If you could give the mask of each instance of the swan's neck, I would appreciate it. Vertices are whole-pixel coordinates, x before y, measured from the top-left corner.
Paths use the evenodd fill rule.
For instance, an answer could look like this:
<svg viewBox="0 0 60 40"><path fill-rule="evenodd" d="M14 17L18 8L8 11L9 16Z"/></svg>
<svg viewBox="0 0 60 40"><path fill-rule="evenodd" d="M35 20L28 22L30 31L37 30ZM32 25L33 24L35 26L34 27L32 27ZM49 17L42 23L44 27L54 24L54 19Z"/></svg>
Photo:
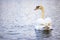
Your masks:
<svg viewBox="0 0 60 40"><path fill-rule="evenodd" d="M42 8L41 13L42 11L41 18L44 19L44 9L43 10Z"/></svg>

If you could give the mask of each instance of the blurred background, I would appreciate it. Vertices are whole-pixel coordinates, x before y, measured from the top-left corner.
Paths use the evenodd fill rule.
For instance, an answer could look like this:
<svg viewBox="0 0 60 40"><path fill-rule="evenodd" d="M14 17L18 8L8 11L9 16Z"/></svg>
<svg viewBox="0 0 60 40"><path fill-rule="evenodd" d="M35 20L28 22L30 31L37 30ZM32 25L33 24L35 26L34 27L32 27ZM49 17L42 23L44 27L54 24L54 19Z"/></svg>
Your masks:
<svg viewBox="0 0 60 40"><path fill-rule="evenodd" d="M60 40L60 0L0 0L0 40ZM37 5L43 5L45 9L45 17L51 17L53 21L52 23L53 25L52 26L53 26L53 31L51 32L51 34L49 35L50 37L46 38L42 36L42 33L39 32L36 32L34 28L35 27L34 23L35 23L36 19L39 19L41 15L40 15L41 14L41 11L35 11L34 9L35 9L35 8ZM37 35L40 35L40 36L37 36ZM46 34L44 36L46 36ZM50 35L51 35L51 36Z"/></svg>

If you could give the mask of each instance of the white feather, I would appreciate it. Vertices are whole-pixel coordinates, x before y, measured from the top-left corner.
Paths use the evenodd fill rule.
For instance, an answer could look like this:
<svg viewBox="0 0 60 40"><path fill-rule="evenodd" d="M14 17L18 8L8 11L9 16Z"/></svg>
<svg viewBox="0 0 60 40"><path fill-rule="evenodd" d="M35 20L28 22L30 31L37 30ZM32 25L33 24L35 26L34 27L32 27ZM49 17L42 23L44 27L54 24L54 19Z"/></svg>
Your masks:
<svg viewBox="0 0 60 40"><path fill-rule="evenodd" d="M48 26L51 30L52 28L52 19L48 17L48 18L43 19L41 18L36 20L36 24L35 29L40 30L44 30L44 27Z"/></svg>

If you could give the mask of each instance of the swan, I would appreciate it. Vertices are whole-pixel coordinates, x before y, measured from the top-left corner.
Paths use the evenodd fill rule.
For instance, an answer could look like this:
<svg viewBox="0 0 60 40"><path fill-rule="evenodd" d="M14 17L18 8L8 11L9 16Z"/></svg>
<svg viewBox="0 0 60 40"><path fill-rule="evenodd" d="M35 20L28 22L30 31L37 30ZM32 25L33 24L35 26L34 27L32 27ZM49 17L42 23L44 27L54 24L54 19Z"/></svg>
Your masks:
<svg viewBox="0 0 60 40"><path fill-rule="evenodd" d="M42 13L40 18L36 20L36 22L35 29L38 30L48 30L52 29L52 19L49 17L45 18L44 15L44 8L41 4L40 6L35 6L37 7L33 10L41 10Z"/></svg>

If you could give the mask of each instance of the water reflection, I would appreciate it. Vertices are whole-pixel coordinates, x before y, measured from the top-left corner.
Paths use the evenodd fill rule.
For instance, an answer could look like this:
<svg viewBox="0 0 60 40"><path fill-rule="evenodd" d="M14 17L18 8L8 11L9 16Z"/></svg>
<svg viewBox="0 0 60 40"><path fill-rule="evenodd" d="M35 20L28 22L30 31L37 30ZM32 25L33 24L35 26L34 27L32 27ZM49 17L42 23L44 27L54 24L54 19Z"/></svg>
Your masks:
<svg viewBox="0 0 60 40"><path fill-rule="evenodd" d="M43 40L44 38L48 38L52 36L51 32L53 31L51 30L36 30L35 28L35 32L36 34L37 40Z"/></svg>

